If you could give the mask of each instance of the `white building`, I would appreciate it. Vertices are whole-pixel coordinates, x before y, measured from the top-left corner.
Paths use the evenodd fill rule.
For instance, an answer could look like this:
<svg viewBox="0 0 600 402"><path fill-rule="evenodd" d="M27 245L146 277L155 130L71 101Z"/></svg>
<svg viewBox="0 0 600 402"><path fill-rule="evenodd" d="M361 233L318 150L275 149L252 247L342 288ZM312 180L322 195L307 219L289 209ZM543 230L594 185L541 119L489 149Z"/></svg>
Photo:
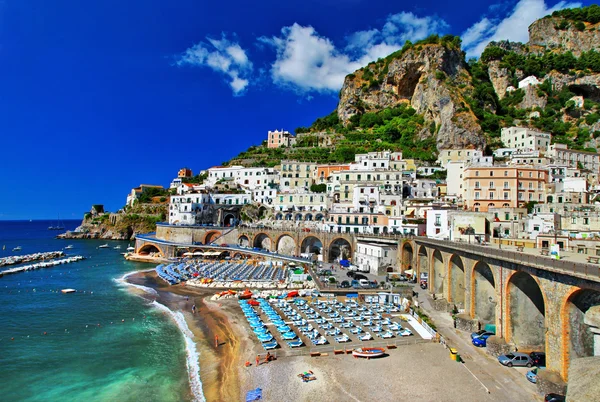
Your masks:
<svg viewBox="0 0 600 402"><path fill-rule="evenodd" d="M540 84L541 83L536 77L532 75L525 78L518 83L518 88L520 89L524 88L528 86L536 86Z"/></svg>
<svg viewBox="0 0 600 402"><path fill-rule="evenodd" d="M248 194L228 194L196 193L190 193L181 195L171 196L169 207L169 224L178 225L193 225L198 223L198 219L207 216L207 218L214 218L214 206L242 206L251 202L251 196ZM211 222L216 224L231 225L236 223L226 216L223 216L223 222ZM231 217L235 220L235 214Z"/></svg>
<svg viewBox="0 0 600 402"><path fill-rule="evenodd" d="M548 157L553 158L554 163L567 165L572 168L582 168L590 171L594 173L598 173L600 165L600 156L598 153L574 150L568 149L567 145L557 143L548 146Z"/></svg>
<svg viewBox="0 0 600 402"><path fill-rule="evenodd" d="M510 157L513 153L517 152L517 148L498 148L493 152L493 156L497 158L503 158Z"/></svg>
<svg viewBox="0 0 600 402"><path fill-rule="evenodd" d="M436 172L446 170L442 167L436 166L421 166L417 168L417 174L421 176L430 176L434 174Z"/></svg>
<svg viewBox="0 0 600 402"><path fill-rule="evenodd" d="M541 213L539 214L534 214L526 219L525 225L527 234L530 239L536 239L539 234L546 234L553 233L554 229L555 217L555 213Z"/></svg>
<svg viewBox="0 0 600 402"><path fill-rule="evenodd" d="M355 154L355 163L350 166L351 170L367 170L374 169L387 170L391 169L394 161L402 161L402 152L382 151L380 152L372 152L365 154Z"/></svg>
<svg viewBox="0 0 600 402"><path fill-rule="evenodd" d="M464 193L464 181L463 177L466 166L467 165L465 161L457 161L448 163L446 167L447 171L446 186L447 184L447 195L450 196L462 197Z"/></svg>
<svg viewBox="0 0 600 402"><path fill-rule="evenodd" d="M444 209L433 209L428 211L427 215L426 226L426 233L427 237L439 239L448 239L450 236L450 223L448 215L448 210Z"/></svg>
<svg viewBox="0 0 600 402"><path fill-rule="evenodd" d="M244 188L249 190L260 189L264 189L270 187L275 188L279 177L273 168L257 167L245 167L234 172L234 181Z"/></svg>
<svg viewBox="0 0 600 402"><path fill-rule="evenodd" d="M206 181L208 185L213 185L220 181L234 181L238 174L238 172L245 168L242 166L216 166L208 169L208 177Z"/></svg>
<svg viewBox="0 0 600 402"><path fill-rule="evenodd" d="M392 270L397 264L397 246L393 245L373 243L358 242L354 258L354 262L359 266L361 271L369 272L371 273L380 275Z"/></svg>
<svg viewBox="0 0 600 402"><path fill-rule="evenodd" d="M252 202L259 203L272 206L274 201L277 194L277 190L273 189L256 189L252 191Z"/></svg>
<svg viewBox="0 0 600 402"><path fill-rule="evenodd" d="M551 142L551 134L536 131L522 127L511 127L507 128L502 128L501 133L501 140L507 148L516 148L520 150L536 150L546 152Z"/></svg>
<svg viewBox="0 0 600 402"><path fill-rule="evenodd" d="M439 151L437 162L440 166L445 168L448 163L452 162L456 162L460 161L469 162L474 158L479 158L483 157L483 152L479 150L471 149L443 149Z"/></svg>

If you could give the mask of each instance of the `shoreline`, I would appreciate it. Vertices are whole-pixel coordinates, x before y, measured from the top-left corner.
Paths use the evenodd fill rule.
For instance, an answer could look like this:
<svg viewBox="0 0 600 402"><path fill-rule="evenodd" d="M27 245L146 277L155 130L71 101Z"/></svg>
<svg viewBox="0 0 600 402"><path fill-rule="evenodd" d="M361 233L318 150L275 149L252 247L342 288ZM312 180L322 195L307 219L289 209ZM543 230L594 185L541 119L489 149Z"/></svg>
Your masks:
<svg viewBox="0 0 600 402"><path fill-rule="evenodd" d="M247 335L239 326L233 310L234 304L210 301L209 297L215 294L214 290L206 290L178 285L170 286L161 284L154 270L132 272L123 276L123 281L144 293L146 299L163 305L174 313L180 313L193 337L199 362L199 373L202 386L202 392L206 401L223 401L240 400L241 394L239 375L239 368L244 364L239 350L245 350L249 339ZM195 374L188 371L190 386ZM193 304L196 304L196 314L191 312ZM218 336L219 346L215 346L215 335ZM196 399L190 390L191 400Z"/></svg>

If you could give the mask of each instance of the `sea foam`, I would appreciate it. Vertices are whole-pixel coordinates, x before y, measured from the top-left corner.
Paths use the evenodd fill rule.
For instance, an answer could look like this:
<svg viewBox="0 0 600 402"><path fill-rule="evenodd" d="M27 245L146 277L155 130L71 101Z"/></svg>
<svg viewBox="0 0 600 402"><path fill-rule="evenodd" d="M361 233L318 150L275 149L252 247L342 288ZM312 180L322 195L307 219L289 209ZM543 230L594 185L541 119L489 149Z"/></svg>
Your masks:
<svg viewBox="0 0 600 402"><path fill-rule="evenodd" d="M154 295L158 295L158 293L155 289L141 285L131 283L126 280L128 277L134 274L142 272L149 272L154 270L152 269L149 270L134 271L124 274L122 277L113 279L117 282L117 283L139 289L147 293Z"/></svg>
<svg viewBox="0 0 600 402"><path fill-rule="evenodd" d="M167 313L171 316L182 333L184 337L186 346L186 362L191 390L195 401L202 402L206 401L202 389L202 384L200 376L199 355L197 351L195 342L193 340L194 335L189 328L182 313L180 312L174 312L164 305L153 300L152 304L154 307Z"/></svg>

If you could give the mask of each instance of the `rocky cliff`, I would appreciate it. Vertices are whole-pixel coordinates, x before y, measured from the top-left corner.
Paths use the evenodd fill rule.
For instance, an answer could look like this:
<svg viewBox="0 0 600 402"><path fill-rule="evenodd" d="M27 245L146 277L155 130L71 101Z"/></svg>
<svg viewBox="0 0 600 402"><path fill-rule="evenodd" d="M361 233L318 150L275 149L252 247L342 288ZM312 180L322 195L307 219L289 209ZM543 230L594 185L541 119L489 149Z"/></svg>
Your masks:
<svg viewBox="0 0 600 402"><path fill-rule="evenodd" d="M577 22L569 21L562 17L547 16L532 23L529 28L529 40L528 44L531 52L542 53L548 50L554 51L565 52L569 51L578 57L582 52L600 49L600 23L593 24L585 21L580 21L581 26Z"/></svg>
<svg viewBox="0 0 600 402"><path fill-rule="evenodd" d="M427 123L435 123L436 132L432 133L428 127L419 134L422 139L436 134L436 142L438 149L474 146L480 148L484 146L485 142L481 129L474 114L467 108L463 93L459 88L466 89L470 86L470 77L460 48L439 44L427 44L412 47L403 51L401 55L376 62L346 77L344 84L340 92L340 100L337 110L339 119L347 127L353 115L369 112L376 112L386 108L391 108L405 102L414 108L418 114L423 115Z"/></svg>

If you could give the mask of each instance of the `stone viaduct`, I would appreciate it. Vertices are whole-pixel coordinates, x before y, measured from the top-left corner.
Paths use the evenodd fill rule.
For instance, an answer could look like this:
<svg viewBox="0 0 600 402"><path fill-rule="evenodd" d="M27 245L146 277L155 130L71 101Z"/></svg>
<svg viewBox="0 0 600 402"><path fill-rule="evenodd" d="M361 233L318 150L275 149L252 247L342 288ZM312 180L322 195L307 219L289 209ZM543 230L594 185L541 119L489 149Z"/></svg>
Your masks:
<svg viewBox="0 0 600 402"><path fill-rule="evenodd" d="M288 255L316 252L323 255L323 261L352 257L358 241L374 241L398 244L397 271L413 270L418 278L423 271L429 273L428 290L434 300L434 307L439 310L451 311L456 308L459 312L457 322L461 329L474 330L485 325L495 325L496 335L487 342L493 346L489 350L507 351L517 349L523 351L539 350L547 352L547 370L557 373L566 381L570 362L574 358L591 356L600 352L600 334L584 323L586 311L595 306L600 306L600 265L581 263L483 246L417 237L364 235L360 234L277 230L254 228L195 228L158 225L155 241L136 240L136 252L154 252L164 257L177 256L177 248L170 246L170 242L189 244L225 243L263 249Z"/></svg>

